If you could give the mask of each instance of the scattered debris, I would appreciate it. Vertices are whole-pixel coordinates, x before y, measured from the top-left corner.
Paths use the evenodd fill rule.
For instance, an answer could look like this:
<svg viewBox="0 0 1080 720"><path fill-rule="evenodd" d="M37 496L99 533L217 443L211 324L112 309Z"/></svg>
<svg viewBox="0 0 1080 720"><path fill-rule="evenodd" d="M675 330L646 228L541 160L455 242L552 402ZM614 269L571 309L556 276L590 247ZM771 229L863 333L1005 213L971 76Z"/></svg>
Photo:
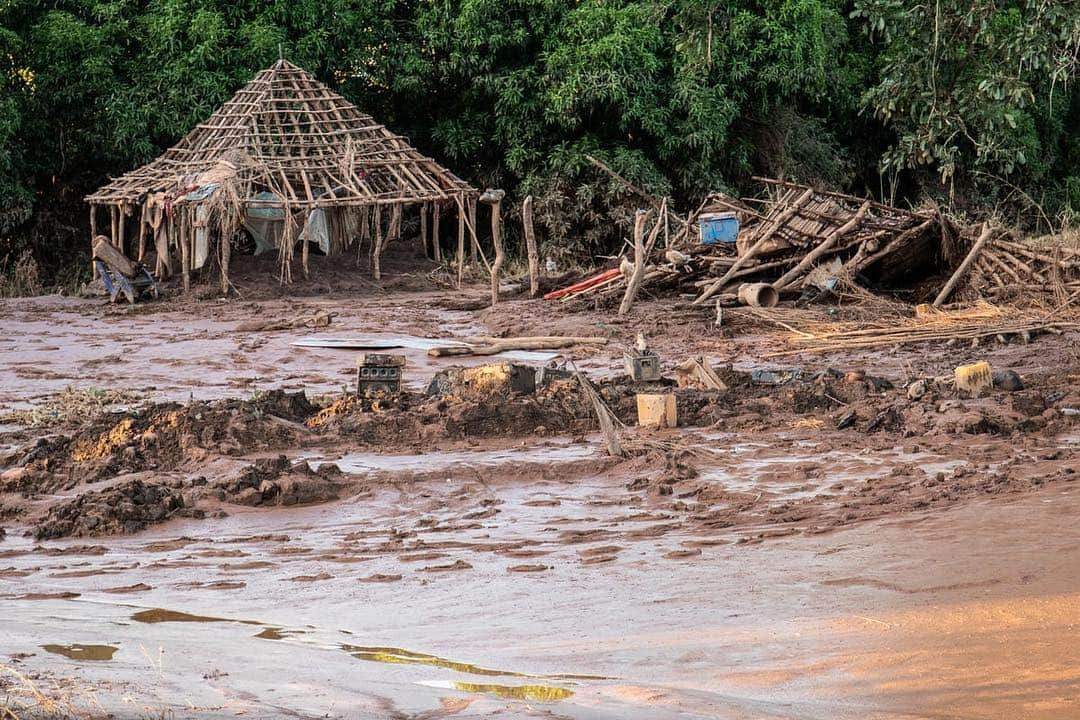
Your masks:
<svg viewBox="0 0 1080 720"><path fill-rule="evenodd" d="M659 394L643 393L636 394L638 421L639 426L657 428L677 428L677 405L675 395L670 393Z"/></svg>
<svg viewBox="0 0 1080 720"><path fill-rule="evenodd" d="M375 353L362 353L357 360L357 395L364 397L373 397L383 395L397 396L401 391L402 372L406 362L406 356Z"/></svg>
<svg viewBox="0 0 1080 720"><path fill-rule="evenodd" d="M984 360L973 364L959 366L954 369L956 389L976 395L992 386L992 372L990 364Z"/></svg>
<svg viewBox="0 0 1080 720"><path fill-rule="evenodd" d="M536 337L500 338L491 337L469 338L451 345L438 346L430 349L428 355L434 357L473 355L493 355L510 351L527 351L564 349L580 345L606 345L610 338L592 336L586 337L536 336Z"/></svg>

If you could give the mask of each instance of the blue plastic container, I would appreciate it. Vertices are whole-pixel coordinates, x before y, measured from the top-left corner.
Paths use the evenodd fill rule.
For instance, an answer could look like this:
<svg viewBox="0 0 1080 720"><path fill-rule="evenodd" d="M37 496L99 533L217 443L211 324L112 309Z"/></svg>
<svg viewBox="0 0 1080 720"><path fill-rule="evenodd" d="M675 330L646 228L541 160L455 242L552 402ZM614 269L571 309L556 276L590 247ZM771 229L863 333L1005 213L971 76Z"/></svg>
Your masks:
<svg viewBox="0 0 1080 720"><path fill-rule="evenodd" d="M720 213L707 213L699 215L701 242L708 245L726 243L735 243L737 239L739 230L739 223L735 212L722 212Z"/></svg>

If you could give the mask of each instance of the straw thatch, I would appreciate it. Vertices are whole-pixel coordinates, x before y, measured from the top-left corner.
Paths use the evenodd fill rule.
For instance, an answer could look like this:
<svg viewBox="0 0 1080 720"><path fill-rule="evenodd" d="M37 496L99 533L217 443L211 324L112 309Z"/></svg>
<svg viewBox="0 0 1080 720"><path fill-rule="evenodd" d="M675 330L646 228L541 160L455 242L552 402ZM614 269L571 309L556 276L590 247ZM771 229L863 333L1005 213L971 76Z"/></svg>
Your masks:
<svg viewBox="0 0 1080 720"><path fill-rule="evenodd" d="M92 206L91 223L96 225L95 206L112 206L112 242L123 250L125 218L142 205L144 216L139 228L141 257L148 197L169 207L171 231L166 246L178 249L184 268L197 267L182 257L193 250L184 246L195 229L209 228L217 243L237 230L248 209L281 209L288 219L282 232L283 266L287 265L294 241L302 236L307 213L318 208L336 212L328 220L332 232L341 235L364 224L363 236L370 228L375 259L384 245L382 228L366 227L376 217L387 220L389 233L400 233L401 207L414 205L425 215L441 205L455 206L464 215L476 203L477 190L363 112L302 69L282 59L259 74L211 116L160 157L109 182L85 199ZM173 222L173 207L205 205L201 213ZM213 183L218 188L204 195L190 193ZM353 238L343 238L335 247L348 247Z"/></svg>

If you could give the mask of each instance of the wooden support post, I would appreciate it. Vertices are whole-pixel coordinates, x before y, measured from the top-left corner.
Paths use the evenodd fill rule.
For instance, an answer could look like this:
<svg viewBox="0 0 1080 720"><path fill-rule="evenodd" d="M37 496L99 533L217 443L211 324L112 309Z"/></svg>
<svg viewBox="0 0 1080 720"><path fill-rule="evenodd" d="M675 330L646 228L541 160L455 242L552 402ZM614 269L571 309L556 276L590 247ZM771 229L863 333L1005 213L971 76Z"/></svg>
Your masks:
<svg viewBox="0 0 1080 720"><path fill-rule="evenodd" d="M496 305L498 301L499 283L499 274L505 260L505 256L501 233L501 201L505 196L505 191L498 189L487 189L479 199L485 203L490 205L492 210L491 223L494 252L494 258L490 269L492 306Z"/></svg>
<svg viewBox="0 0 1080 720"><path fill-rule="evenodd" d="M115 246L117 245L118 231L118 211L116 205L110 205L110 217L111 223L110 242Z"/></svg>
<svg viewBox="0 0 1080 720"><path fill-rule="evenodd" d="M310 226L310 211L305 220L304 228L300 234L300 238L302 245L301 249L302 269L305 280L309 278L309 253L310 239L308 235L308 229Z"/></svg>
<svg viewBox="0 0 1080 720"><path fill-rule="evenodd" d="M465 251L465 205L464 194L458 196L457 200L458 212L458 239L456 261L457 259L457 283L458 289L462 288L463 280L464 261Z"/></svg>
<svg viewBox="0 0 1080 720"><path fill-rule="evenodd" d="M471 248L471 263L476 264L478 257L478 253L480 246L477 231L477 201L474 199L469 201L469 223L472 243Z"/></svg>
<svg viewBox="0 0 1080 720"><path fill-rule="evenodd" d="M428 238L428 204L423 202L420 206L420 241L425 257L430 258L433 254L429 251Z"/></svg>
<svg viewBox="0 0 1080 720"><path fill-rule="evenodd" d="M220 254L221 278L222 294L227 296L230 284L229 277L229 268L231 256L231 239L223 236L220 239Z"/></svg>
<svg viewBox="0 0 1080 720"><path fill-rule="evenodd" d="M524 235L526 243L530 283L530 297L536 298L539 294L539 258L533 223L533 207L534 197L530 195L525 198L522 207L522 218Z"/></svg>
<svg viewBox="0 0 1080 720"><path fill-rule="evenodd" d="M119 222L117 243L117 247L120 251L122 253L126 255L125 244L125 233L127 222L127 203L121 203L119 211Z"/></svg>
<svg viewBox="0 0 1080 720"><path fill-rule="evenodd" d="M147 211L145 201L141 206L140 213L138 243L138 253L137 258L138 262L142 262L145 256L146 244L146 227Z"/></svg>
<svg viewBox="0 0 1080 720"><path fill-rule="evenodd" d="M440 237L440 219L441 207L439 202L435 201L432 205L432 229L431 233L432 239L433 256L434 262L442 263Z"/></svg>
<svg viewBox="0 0 1080 720"><path fill-rule="evenodd" d="M376 205L374 210L373 233L373 248L372 252L373 276L375 280L381 280L381 265L380 261L381 257L383 241L381 222L381 206Z"/></svg>
<svg viewBox="0 0 1080 720"><path fill-rule="evenodd" d="M189 225L186 208L182 207L176 211L179 216L177 239L181 253L181 266L182 282L185 293L190 290L190 246L188 240L188 235Z"/></svg>
<svg viewBox="0 0 1080 720"><path fill-rule="evenodd" d="M626 291L618 312L619 316L625 316L631 308L643 276L646 257L644 242L644 225L648 211L640 209L636 211L633 230L634 250L634 264L632 273L628 279Z"/></svg>
<svg viewBox="0 0 1080 720"><path fill-rule="evenodd" d="M98 277L97 265L93 262L93 247L97 234L97 224L96 222L97 204L90 204L90 209L89 213L90 217L90 231L91 253L92 279L96 280Z"/></svg>
<svg viewBox="0 0 1080 720"><path fill-rule="evenodd" d="M985 222L982 227L982 232L967 255L931 304L935 307L939 307L949 296L963 277L974 263L993 232L993 226Z"/></svg>

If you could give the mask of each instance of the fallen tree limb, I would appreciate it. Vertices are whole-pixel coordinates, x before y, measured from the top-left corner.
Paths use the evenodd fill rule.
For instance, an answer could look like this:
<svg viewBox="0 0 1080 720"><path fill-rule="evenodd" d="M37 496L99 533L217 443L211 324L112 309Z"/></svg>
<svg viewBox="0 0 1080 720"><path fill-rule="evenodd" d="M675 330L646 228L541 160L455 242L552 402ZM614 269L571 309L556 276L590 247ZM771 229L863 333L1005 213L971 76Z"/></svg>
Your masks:
<svg viewBox="0 0 1080 720"><path fill-rule="evenodd" d="M597 336L578 337L574 336L535 336L533 337L505 338L469 338L458 344L435 347L428 351L428 356L435 357L474 355L492 355L507 351L522 350L554 350L583 345L606 345L610 338Z"/></svg>
<svg viewBox="0 0 1080 720"><path fill-rule="evenodd" d="M988 223L984 223L982 232L969 252L934 300L932 305L939 308L949 296L973 264L993 232L993 227Z"/></svg>

